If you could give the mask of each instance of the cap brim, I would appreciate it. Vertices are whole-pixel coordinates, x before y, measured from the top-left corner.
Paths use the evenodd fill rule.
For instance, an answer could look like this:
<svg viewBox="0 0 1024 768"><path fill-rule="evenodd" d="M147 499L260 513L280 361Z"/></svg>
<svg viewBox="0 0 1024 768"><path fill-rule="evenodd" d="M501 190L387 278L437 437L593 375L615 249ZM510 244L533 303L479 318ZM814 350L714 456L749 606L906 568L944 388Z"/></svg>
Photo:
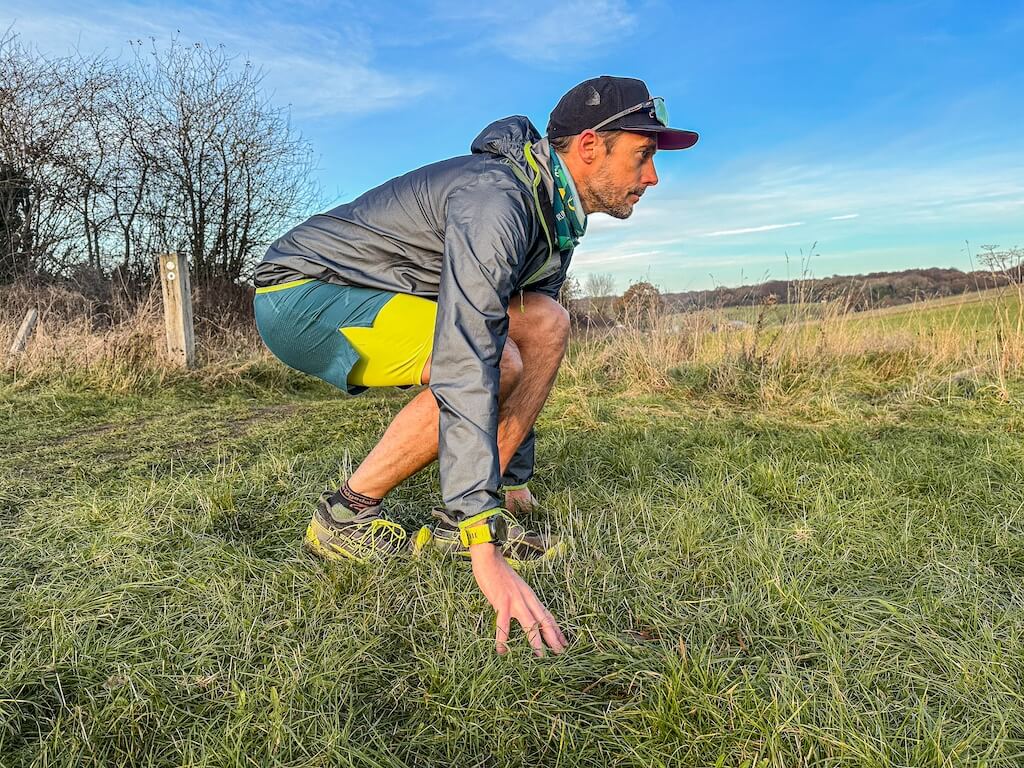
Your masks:
<svg viewBox="0 0 1024 768"><path fill-rule="evenodd" d="M665 127L637 126L620 126L617 130L623 130L657 134L657 150L680 150L689 148L698 142L699 136L696 132Z"/></svg>
<svg viewBox="0 0 1024 768"><path fill-rule="evenodd" d="M697 132L667 128L658 132L658 150L675 150L688 149L698 142L699 136Z"/></svg>

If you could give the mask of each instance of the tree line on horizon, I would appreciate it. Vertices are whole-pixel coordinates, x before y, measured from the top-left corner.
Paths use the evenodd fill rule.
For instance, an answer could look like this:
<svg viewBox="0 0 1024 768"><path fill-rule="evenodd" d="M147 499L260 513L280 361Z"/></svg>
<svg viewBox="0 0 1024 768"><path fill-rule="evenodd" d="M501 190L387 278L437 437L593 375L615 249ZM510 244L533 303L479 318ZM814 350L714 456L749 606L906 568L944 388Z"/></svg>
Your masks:
<svg viewBox="0 0 1024 768"><path fill-rule="evenodd" d="M747 306L771 303L787 304L843 300L854 311L886 307L934 298L959 295L1001 286L1024 282L1024 248L1000 249L996 246L982 246L979 260L988 268L966 272L953 268L916 268L897 271L789 280L768 280L762 283L682 292L668 292L661 294L665 305L675 311L689 311L710 308Z"/></svg>

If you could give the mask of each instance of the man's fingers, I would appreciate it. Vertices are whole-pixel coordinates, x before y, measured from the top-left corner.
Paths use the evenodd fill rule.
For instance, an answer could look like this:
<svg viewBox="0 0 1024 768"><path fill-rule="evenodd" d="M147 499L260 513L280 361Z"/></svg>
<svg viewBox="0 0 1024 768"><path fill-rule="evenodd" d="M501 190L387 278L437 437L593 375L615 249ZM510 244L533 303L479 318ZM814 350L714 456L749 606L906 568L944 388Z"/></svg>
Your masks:
<svg viewBox="0 0 1024 768"><path fill-rule="evenodd" d="M525 619L518 619L521 625L526 632L531 646L536 656L544 656L544 643L542 639L541 626L541 622L530 616Z"/></svg>
<svg viewBox="0 0 1024 768"><path fill-rule="evenodd" d="M559 654L564 650L566 643L559 627L550 614L545 611L545 619L540 623L540 628L543 638L547 645L554 653Z"/></svg>
<svg viewBox="0 0 1024 768"><path fill-rule="evenodd" d="M534 616L539 617L539 628L544 641L556 654L562 652L567 644L565 637L553 616L531 590L532 604L527 604L527 608Z"/></svg>
<svg viewBox="0 0 1024 768"><path fill-rule="evenodd" d="M496 628L496 647L497 653L504 655L507 651L507 644L510 628L510 617L508 613L500 613L497 615Z"/></svg>
<svg viewBox="0 0 1024 768"><path fill-rule="evenodd" d="M545 608L544 610L545 622L549 623L553 626L559 640L563 648L569 644L563 632L552 614Z"/></svg>

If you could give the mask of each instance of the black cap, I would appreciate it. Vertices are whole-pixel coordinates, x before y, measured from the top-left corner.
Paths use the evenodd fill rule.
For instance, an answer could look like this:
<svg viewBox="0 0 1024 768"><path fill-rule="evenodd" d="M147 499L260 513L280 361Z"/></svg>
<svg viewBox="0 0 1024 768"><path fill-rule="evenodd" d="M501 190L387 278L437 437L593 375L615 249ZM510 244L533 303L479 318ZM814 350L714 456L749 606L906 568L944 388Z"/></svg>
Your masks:
<svg viewBox="0 0 1024 768"><path fill-rule="evenodd" d="M548 139L575 135L599 125L614 115L635 106L653 100L646 85L641 79L614 77L605 75L582 82L566 93L551 112L547 129ZM698 134L691 131L669 128L658 121L653 108L637 110L616 119L598 129L602 131L623 130L657 133L658 150L687 149L698 141Z"/></svg>

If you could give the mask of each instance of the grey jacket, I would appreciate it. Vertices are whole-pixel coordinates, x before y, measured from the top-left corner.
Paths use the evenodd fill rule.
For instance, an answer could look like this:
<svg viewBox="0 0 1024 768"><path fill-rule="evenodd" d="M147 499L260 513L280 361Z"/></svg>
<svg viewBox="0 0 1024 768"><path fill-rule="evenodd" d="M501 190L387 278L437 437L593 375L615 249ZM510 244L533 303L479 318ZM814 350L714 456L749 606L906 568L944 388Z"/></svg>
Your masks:
<svg viewBox="0 0 1024 768"><path fill-rule="evenodd" d="M551 201L554 185L550 167L550 147L525 116L513 116L493 122L471 144L471 154L440 161L399 176L330 211L315 215L274 242L254 273L257 288L307 276L338 284L362 286L426 297L438 301L429 386L440 406L439 455L442 495L448 511L460 519L500 506L498 485L524 482L532 474L534 445L532 430L501 478L497 447L499 365L508 330L507 312L515 294L527 289L557 298L573 252L558 252Z"/></svg>

